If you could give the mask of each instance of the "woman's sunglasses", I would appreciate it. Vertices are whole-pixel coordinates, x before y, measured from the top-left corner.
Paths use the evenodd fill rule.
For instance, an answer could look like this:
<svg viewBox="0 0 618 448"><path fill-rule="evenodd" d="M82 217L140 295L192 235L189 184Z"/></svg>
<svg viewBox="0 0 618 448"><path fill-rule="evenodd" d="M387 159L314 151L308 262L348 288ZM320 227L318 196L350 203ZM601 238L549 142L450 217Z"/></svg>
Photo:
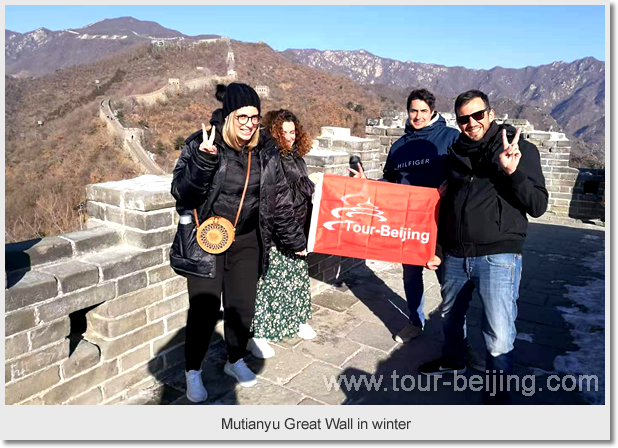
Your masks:
<svg viewBox="0 0 618 448"><path fill-rule="evenodd" d="M470 117L472 117L475 121L479 121L483 119L485 114L489 109L490 108L486 108L484 109L468 115L457 116L456 120L458 124L463 125L468 124L469 122Z"/></svg>

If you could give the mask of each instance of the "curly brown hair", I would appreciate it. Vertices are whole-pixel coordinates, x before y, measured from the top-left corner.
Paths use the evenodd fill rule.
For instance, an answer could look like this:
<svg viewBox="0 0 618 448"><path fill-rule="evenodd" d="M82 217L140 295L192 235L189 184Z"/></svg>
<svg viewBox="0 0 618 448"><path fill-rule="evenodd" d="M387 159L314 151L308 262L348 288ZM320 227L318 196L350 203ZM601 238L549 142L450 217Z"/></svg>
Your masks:
<svg viewBox="0 0 618 448"><path fill-rule="evenodd" d="M283 137L282 126L284 122L292 122L295 126L295 133L296 137L295 144L298 149L297 153L298 157L302 157L308 153L312 147L312 140L306 131L305 132L297 117L289 110L282 109L274 111L269 111L264 117L262 123L276 140L282 154L286 155L292 153L292 148L286 148L286 142Z"/></svg>

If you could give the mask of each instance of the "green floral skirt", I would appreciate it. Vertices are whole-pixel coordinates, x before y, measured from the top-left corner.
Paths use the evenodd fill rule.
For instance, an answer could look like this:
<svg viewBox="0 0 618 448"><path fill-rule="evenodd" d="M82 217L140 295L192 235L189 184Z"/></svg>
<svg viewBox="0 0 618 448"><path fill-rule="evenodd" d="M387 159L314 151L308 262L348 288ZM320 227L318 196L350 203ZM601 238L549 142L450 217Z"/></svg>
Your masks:
<svg viewBox="0 0 618 448"><path fill-rule="evenodd" d="M253 321L254 337L277 341L287 337L294 337L299 329L299 325L311 318L311 304L310 283L306 258L281 252L274 247L272 247L269 256L269 267L267 273L259 280L256 300L255 315Z"/></svg>

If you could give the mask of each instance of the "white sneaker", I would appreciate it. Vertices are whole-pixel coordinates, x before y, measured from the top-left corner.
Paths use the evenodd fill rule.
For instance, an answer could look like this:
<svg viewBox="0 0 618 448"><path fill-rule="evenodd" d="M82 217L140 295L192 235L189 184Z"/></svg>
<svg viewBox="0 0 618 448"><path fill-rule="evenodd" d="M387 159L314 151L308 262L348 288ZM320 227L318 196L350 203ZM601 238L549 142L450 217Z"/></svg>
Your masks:
<svg viewBox="0 0 618 448"><path fill-rule="evenodd" d="M273 348L269 345L267 340L264 338L250 338L248 341L247 348L256 358L263 359L267 359L275 356L275 352Z"/></svg>
<svg viewBox="0 0 618 448"><path fill-rule="evenodd" d="M233 364L228 361L225 365L224 370L225 373L233 377L238 381L241 386L246 387L251 387L257 383L257 381L255 373L251 371L245 363L242 358Z"/></svg>
<svg viewBox="0 0 618 448"><path fill-rule="evenodd" d="M305 323L299 325L299 330L297 334L301 339L307 340L315 338L317 334L316 333L309 324Z"/></svg>
<svg viewBox="0 0 618 448"><path fill-rule="evenodd" d="M186 395L188 400L195 403L203 402L208 398L208 394L204 386L201 375L203 370L195 371L197 370L191 370L189 371L185 371L186 381Z"/></svg>

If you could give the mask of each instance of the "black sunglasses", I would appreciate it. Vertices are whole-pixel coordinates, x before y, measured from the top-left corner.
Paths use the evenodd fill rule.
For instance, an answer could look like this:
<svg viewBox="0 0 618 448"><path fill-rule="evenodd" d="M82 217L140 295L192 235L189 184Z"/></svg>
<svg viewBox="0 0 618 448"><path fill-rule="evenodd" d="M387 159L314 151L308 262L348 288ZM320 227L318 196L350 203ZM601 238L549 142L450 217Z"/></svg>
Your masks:
<svg viewBox="0 0 618 448"><path fill-rule="evenodd" d="M461 125L464 125L469 123L469 118L472 117L475 121L479 121L483 119L485 114L489 109L490 108L486 108L484 109L471 114L467 115L458 116L456 119L457 123Z"/></svg>

